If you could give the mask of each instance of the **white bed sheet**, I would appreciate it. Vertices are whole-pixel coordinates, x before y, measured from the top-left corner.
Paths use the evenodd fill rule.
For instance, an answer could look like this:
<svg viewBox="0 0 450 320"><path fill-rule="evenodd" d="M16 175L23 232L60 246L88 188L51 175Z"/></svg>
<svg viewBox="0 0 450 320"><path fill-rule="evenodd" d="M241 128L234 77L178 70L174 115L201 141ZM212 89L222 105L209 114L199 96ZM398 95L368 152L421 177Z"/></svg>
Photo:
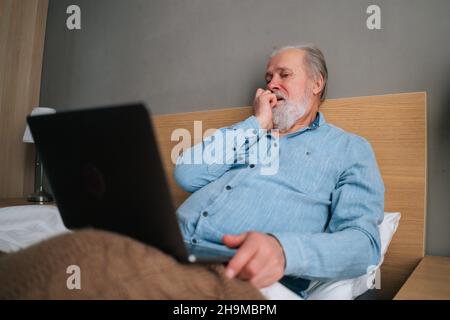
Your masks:
<svg viewBox="0 0 450 320"><path fill-rule="evenodd" d="M0 251L7 252L14 252L55 236L69 231L63 224L58 210L55 206L41 205L31 205L29 206L17 206L2 208L0 210Z"/></svg>

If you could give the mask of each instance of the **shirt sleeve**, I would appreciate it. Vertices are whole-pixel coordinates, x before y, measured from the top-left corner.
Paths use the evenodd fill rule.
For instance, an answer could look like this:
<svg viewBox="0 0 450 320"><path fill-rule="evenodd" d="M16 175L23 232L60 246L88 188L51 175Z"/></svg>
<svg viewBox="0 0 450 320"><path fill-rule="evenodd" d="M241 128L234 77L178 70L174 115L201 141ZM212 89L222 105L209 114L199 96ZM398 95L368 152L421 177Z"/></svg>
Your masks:
<svg viewBox="0 0 450 320"><path fill-rule="evenodd" d="M355 136L349 149L346 164L331 195L330 221L325 232L312 234L274 233L282 245L286 259L285 275L295 276L307 279L323 281L352 278L363 275L368 271L368 267L377 265L380 260L381 245L378 226L384 218L384 185L371 146L365 139Z"/></svg>
<svg viewBox="0 0 450 320"><path fill-rule="evenodd" d="M174 171L174 178L178 185L187 192L194 192L219 178L230 169L248 162L250 148L257 143L260 137L264 132L255 116L251 116L245 120L232 126L219 129L211 136L205 139L200 143L186 150L178 157Z"/></svg>

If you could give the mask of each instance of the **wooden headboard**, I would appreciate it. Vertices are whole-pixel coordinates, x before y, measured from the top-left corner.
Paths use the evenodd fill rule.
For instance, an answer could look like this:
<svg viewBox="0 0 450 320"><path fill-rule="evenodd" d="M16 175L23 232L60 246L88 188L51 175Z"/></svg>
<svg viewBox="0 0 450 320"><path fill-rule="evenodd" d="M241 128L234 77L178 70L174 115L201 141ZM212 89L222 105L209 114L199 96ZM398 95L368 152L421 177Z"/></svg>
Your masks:
<svg viewBox="0 0 450 320"><path fill-rule="evenodd" d="M385 212L401 212L402 217L397 231L390 245L381 270L381 290L377 290L377 298L391 299L399 289L424 255L425 218L426 214L427 153L426 140L426 93L420 92L326 100L320 108L328 122L364 137L372 144L385 184ZM212 128L220 128L241 121L252 114L252 107L243 107L158 116L153 119L159 144L175 205L179 206L189 194L181 190L175 183L172 176L173 166L171 159L172 148L179 142L170 140L173 129L182 128L188 129L193 139L193 121L202 121L203 131Z"/></svg>

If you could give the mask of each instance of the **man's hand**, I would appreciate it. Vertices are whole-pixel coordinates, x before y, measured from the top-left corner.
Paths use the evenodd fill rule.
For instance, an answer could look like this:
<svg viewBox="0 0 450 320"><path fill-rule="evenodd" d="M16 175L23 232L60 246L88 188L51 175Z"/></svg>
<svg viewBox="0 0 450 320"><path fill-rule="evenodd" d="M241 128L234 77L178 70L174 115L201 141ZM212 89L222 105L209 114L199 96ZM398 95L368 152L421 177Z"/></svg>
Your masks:
<svg viewBox="0 0 450 320"><path fill-rule="evenodd" d="M285 260L283 249L277 239L269 235L256 232L248 232L238 235L224 235L223 240L224 244L231 248L239 248L236 254L229 262L227 266L226 275L230 278L238 277L243 280L249 280L252 285L258 288L264 288L276 282L284 276Z"/></svg>
<svg viewBox="0 0 450 320"><path fill-rule="evenodd" d="M256 93L253 105L254 109L255 116L258 120L262 129L269 130L273 128L272 115L272 108L276 106L277 102L277 96L269 90L264 90L259 88Z"/></svg>

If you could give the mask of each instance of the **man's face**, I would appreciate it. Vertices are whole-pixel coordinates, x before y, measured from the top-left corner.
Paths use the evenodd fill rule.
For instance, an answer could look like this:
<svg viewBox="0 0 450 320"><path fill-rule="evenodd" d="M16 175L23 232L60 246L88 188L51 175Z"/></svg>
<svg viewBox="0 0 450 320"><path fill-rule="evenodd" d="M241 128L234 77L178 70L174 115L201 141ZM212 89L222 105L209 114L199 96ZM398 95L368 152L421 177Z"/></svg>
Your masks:
<svg viewBox="0 0 450 320"><path fill-rule="evenodd" d="M305 99L305 92L309 90L310 82L303 61L304 52L298 49L290 49L283 51L272 58L267 65L266 78L267 88L275 93L280 93L285 99L297 104L303 103ZM280 98L277 107L282 103L284 99Z"/></svg>
<svg viewBox="0 0 450 320"><path fill-rule="evenodd" d="M272 111L274 128L278 129L283 132L287 131L301 118L311 110L311 92L310 83L304 66L303 59L304 52L297 49L291 49L282 52L273 57L269 62L267 67L266 76L267 88L273 92L277 97L278 101L275 108Z"/></svg>

